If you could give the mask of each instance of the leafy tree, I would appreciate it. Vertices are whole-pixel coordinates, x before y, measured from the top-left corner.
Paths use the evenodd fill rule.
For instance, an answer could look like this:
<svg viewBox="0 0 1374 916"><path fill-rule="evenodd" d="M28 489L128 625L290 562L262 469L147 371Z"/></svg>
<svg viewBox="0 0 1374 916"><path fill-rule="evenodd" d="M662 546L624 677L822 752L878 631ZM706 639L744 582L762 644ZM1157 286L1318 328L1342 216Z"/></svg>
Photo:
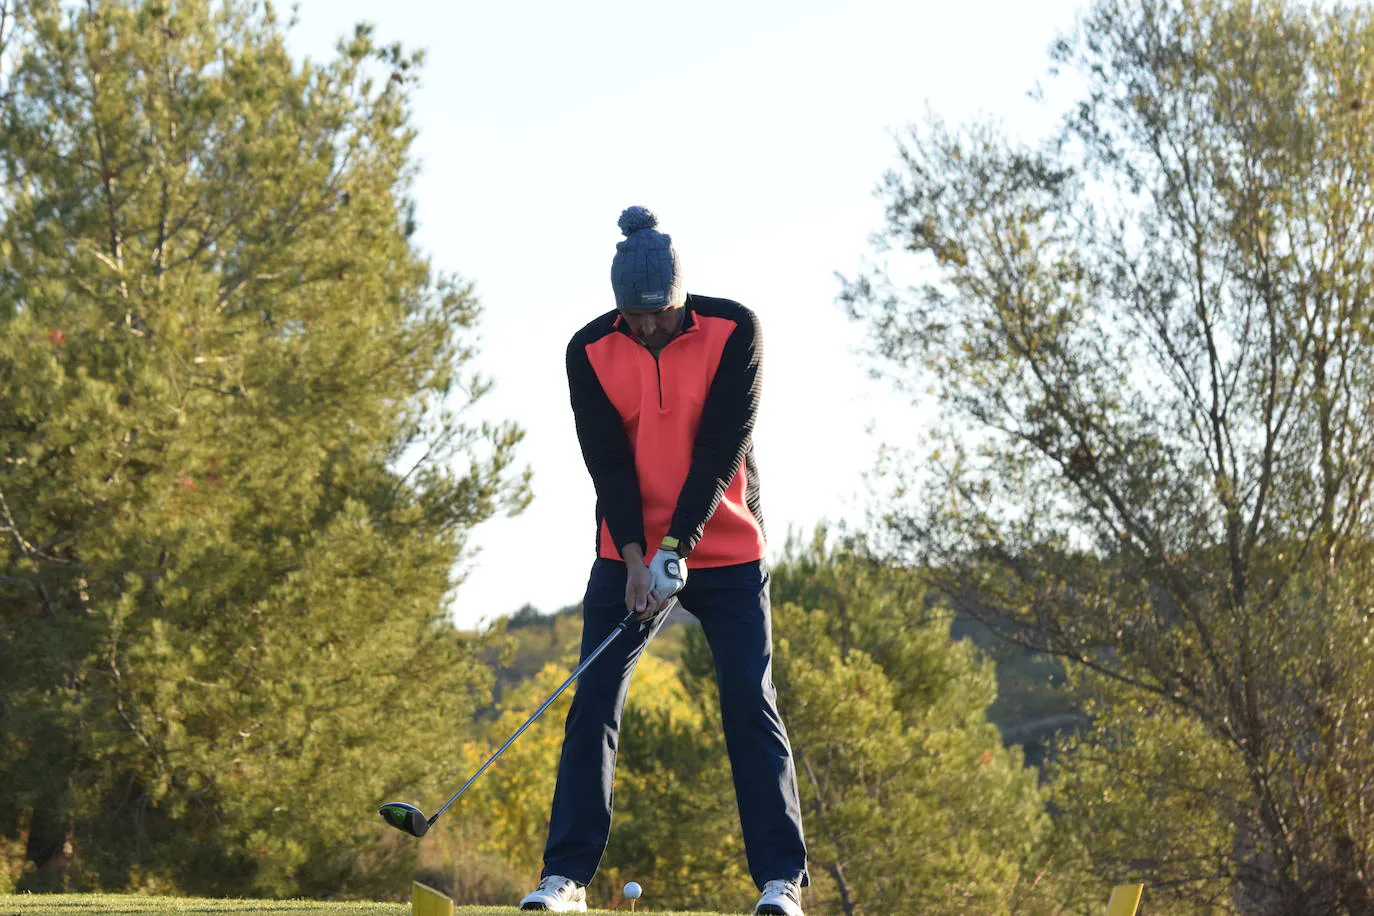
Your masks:
<svg viewBox="0 0 1374 916"><path fill-rule="evenodd" d="M1089 912L1101 906L1100 888L1129 881L1144 871L1160 886L1149 890L1150 901L1166 902L1170 912L1231 913L1230 887L1216 880L1198 881L1196 876L1227 874L1235 840L1230 813L1217 799L1244 795L1244 777L1235 759L1196 719L1180 713L1168 702L1138 691L1119 691L1089 705L1096 715L1094 731L1065 740L1049 764L1052 804L1057 813L1052 843L1066 876L1067 899L1082 906L1076 912Z"/></svg>
<svg viewBox="0 0 1374 916"><path fill-rule="evenodd" d="M412 864L414 844L379 844L376 802L452 784L447 727L467 719L488 674L444 617L443 602L473 524L524 502L524 482L510 469L519 433L512 425L470 426L456 416L485 386L465 372L478 308L466 285L435 275L412 241L409 101L419 58L375 43L363 27L324 65L293 62L272 9L249 3L30 0L4 6L0 85L0 622L0 849L22 842L27 862L16 882L23 888L170 888L209 893L369 895Z"/></svg>
<svg viewBox="0 0 1374 916"><path fill-rule="evenodd" d="M1192 864L1146 852L1133 867L1176 909L1226 898L1247 913L1371 912L1374 894L1374 644L1370 641L1374 366L1369 310L1374 288L1374 133L1369 101L1374 75L1374 14L1368 6L1221 0L1099 0L1054 52L1057 63L1078 73L1082 96L1043 146L1014 143L986 124L954 129L933 122L914 130L885 186L888 246L917 255L917 285L904 288L882 266L847 284L846 298L894 379L913 393L930 388L949 422L922 508L898 505L889 518L894 548L928 565L943 591L1021 644L1060 655L1116 684L1103 697L1170 714L1147 718L1114 711L1086 766L1115 776L1097 786L1102 806L1165 799L1210 807L1198 817L1231 833L1220 840L1210 827ZM1121 841L1092 850L1102 875L1119 874ZM1160 743L1137 754L1119 728ZM1114 781L1129 775L1140 782L1118 793ZM1137 842L1152 848L1150 832L1137 823Z"/></svg>

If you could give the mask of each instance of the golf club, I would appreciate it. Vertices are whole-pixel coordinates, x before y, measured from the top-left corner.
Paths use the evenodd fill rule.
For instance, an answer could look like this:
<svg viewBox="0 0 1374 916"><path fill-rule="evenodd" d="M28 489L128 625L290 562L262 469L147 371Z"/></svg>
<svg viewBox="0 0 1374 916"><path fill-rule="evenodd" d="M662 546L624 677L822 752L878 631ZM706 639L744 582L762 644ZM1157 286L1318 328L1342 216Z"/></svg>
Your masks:
<svg viewBox="0 0 1374 916"><path fill-rule="evenodd" d="M577 667L562 684L496 751L432 817L426 818L422 811L414 806L403 802L391 802L381 805L378 812L388 824L415 837L423 837L438 818L454 804L473 783L599 656L626 628L636 617L636 611L629 611L615 628ZM660 613L667 614L677 602L673 597Z"/></svg>

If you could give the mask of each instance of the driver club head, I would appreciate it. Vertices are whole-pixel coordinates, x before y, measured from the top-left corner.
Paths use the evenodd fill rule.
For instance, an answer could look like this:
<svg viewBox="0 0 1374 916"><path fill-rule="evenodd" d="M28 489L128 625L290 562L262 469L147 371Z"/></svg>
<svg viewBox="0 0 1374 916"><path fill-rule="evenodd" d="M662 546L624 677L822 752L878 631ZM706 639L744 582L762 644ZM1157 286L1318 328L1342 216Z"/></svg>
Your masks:
<svg viewBox="0 0 1374 916"><path fill-rule="evenodd" d="M423 837L429 829L429 824L427 819L420 809L408 804L399 802L391 802L381 805L378 812L388 824L415 837Z"/></svg>

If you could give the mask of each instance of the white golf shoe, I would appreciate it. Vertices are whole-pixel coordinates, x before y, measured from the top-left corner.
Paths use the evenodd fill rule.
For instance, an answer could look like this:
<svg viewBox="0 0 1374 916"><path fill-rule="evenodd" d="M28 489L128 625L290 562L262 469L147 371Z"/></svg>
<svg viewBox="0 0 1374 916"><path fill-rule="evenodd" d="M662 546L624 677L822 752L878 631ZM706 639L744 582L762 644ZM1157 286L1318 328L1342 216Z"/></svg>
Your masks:
<svg viewBox="0 0 1374 916"><path fill-rule="evenodd" d="M762 895L754 909L753 914L773 914L773 916L805 916L800 901L800 887L794 882L787 880L771 880L765 885Z"/></svg>
<svg viewBox="0 0 1374 916"><path fill-rule="evenodd" d="M587 912L585 888L571 879L558 875L550 875L543 878L535 891L523 898L520 904L520 910L529 910L559 912Z"/></svg>

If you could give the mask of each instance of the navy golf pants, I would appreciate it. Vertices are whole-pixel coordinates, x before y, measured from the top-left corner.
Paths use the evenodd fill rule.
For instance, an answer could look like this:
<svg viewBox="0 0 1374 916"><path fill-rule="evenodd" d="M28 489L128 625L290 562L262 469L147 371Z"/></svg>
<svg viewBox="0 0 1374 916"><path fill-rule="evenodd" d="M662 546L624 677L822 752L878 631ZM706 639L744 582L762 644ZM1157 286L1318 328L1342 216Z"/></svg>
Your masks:
<svg viewBox="0 0 1374 916"><path fill-rule="evenodd" d="M794 762L771 678L771 624L766 565L759 562L692 571L678 599L701 623L714 658L725 735L750 872L760 889L768 880L785 879L807 884L806 859ZM663 613L650 624L632 623L580 677L566 723L542 875L565 875L584 885L591 882L608 842L611 821L614 773L621 716L634 667L646 644L669 615ZM623 562L596 559L583 603L582 658L598 646L625 616L626 567Z"/></svg>

